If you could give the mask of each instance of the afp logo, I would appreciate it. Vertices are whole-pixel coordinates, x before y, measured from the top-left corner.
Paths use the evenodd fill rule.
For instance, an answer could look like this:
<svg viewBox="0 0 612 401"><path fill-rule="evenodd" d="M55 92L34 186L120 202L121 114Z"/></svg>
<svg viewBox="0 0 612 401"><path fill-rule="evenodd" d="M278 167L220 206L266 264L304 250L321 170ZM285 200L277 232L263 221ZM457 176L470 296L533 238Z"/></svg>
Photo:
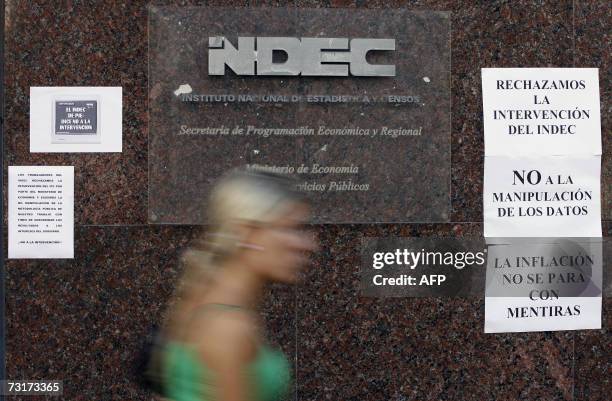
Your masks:
<svg viewBox="0 0 612 401"><path fill-rule="evenodd" d="M395 51L395 39L330 38L263 37L238 37L237 48L224 36L209 37L209 52L208 65L209 75L224 75L226 66L238 75L256 76L343 76L384 77L395 76L395 65L371 64L366 60L367 53L371 51ZM282 62L273 62L273 54L281 51L287 58Z"/></svg>

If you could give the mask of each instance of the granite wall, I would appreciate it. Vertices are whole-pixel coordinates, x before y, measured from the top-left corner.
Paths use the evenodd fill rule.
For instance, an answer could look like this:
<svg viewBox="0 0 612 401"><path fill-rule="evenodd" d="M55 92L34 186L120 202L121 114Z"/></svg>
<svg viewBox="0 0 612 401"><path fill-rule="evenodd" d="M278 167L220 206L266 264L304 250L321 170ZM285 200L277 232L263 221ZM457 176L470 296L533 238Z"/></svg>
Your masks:
<svg viewBox="0 0 612 401"><path fill-rule="evenodd" d="M611 392L611 299L604 299L604 330L484 335L484 298L367 299L358 297L359 236L473 235L482 233L482 198L483 146L480 67L600 67L603 149L602 179L604 235L612 235L612 142L610 136L610 34L612 11L607 1L337 1L232 1L204 2L210 5L328 7L399 7L452 11L452 224L315 225L322 246L298 287L273 286L264 311L270 339L295 358L294 400L392 400L396 401L419 400L609 400ZM137 387L129 370L138 343L150 325L159 320L178 274L177 254L196 233L197 226L147 225L147 18L146 1L6 1L5 76L5 173L8 165L75 165L75 260L6 260L7 376L14 379L64 379L64 400L150 400L151 395ZM118 154L30 154L29 149L29 86L123 86L123 152Z"/></svg>

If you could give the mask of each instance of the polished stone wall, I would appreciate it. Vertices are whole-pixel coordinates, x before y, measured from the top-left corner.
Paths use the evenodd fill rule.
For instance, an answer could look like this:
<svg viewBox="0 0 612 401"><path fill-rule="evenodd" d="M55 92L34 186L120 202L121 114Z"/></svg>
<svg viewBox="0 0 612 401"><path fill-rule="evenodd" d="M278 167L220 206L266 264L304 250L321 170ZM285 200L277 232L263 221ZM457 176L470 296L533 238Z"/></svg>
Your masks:
<svg viewBox="0 0 612 401"><path fill-rule="evenodd" d="M322 246L298 287L272 286L264 311L269 338L294 358L295 385L291 400L393 401L422 400L608 400L612 391L611 374L610 298L604 299L603 330L512 334L483 334L484 298L428 298L370 299L357 296L360 236L477 235L482 233L482 198L483 146L480 67L599 67L603 134L602 183L604 235L612 235L612 143L609 135L610 69L609 34L612 12L608 1L352 1L223 1L200 2L208 5L328 7L405 7L416 10L451 11L452 169L452 224L427 224L315 225ZM158 322L179 272L175 257L196 233L196 226L148 225L147 218L147 9L144 1L6 1L5 74L5 173L8 165L75 165L75 260L6 260L7 376L14 379L64 379L64 400L149 400L152 396L135 385L130 367L137 345L151 324ZM29 154L29 86L123 86L123 153ZM200 4L182 0L176 4Z"/></svg>

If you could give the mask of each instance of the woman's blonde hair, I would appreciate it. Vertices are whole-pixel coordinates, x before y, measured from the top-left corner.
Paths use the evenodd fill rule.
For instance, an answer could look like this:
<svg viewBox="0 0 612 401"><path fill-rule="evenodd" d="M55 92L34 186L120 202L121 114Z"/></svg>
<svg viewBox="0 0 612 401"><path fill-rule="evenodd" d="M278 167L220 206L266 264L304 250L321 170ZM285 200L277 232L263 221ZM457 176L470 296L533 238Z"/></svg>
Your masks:
<svg viewBox="0 0 612 401"><path fill-rule="evenodd" d="M288 177L265 172L249 171L242 169L236 169L222 177L213 190L207 202L206 213L207 230L201 232L194 242L183 254L181 258L186 270L182 284L202 282L210 272L211 268L237 251L243 239L239 237L238 224L246 222L252 224L263 225L274 221L287 211L287 207L292 204L305 202L303 195L296 190L294 180Z"/></svg>

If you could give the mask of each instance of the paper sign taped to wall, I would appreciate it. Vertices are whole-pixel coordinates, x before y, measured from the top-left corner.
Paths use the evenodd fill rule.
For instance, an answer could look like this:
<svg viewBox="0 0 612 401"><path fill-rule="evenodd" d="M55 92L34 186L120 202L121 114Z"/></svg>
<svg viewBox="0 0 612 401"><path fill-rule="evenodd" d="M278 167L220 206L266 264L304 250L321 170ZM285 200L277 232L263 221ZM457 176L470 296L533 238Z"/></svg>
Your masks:
<svg viewBox="0 0 612 401"><path fill-rule="evenodd" d="M483 118L486 156L508 155L601 155L601 131L598 68L482 68Z"/></svg>
<svg viewBox="0 0 612 401"><path fill-rule="evenodd" d="M601 237L600 182L600 156L592 156L509 157L495 156L485 158L484 188L483 193L484 233L485 237Z"/></svg>
<svg viewBox="0 0 612 401"><path fill-rule="evenodd" d="M601 329L602 285L602 277L603 263L601 238L570 239L555 238L553 239L532 239L529 244L520 239L488 247L485 302L485 333L593 329Z"/></svg>
<svg viewBox="0 0 612 401"><path fill-rule="evenodd" d="M9 258L74 258L74 166L9 166L8 181L9 179L8 244Z"/></svg>

